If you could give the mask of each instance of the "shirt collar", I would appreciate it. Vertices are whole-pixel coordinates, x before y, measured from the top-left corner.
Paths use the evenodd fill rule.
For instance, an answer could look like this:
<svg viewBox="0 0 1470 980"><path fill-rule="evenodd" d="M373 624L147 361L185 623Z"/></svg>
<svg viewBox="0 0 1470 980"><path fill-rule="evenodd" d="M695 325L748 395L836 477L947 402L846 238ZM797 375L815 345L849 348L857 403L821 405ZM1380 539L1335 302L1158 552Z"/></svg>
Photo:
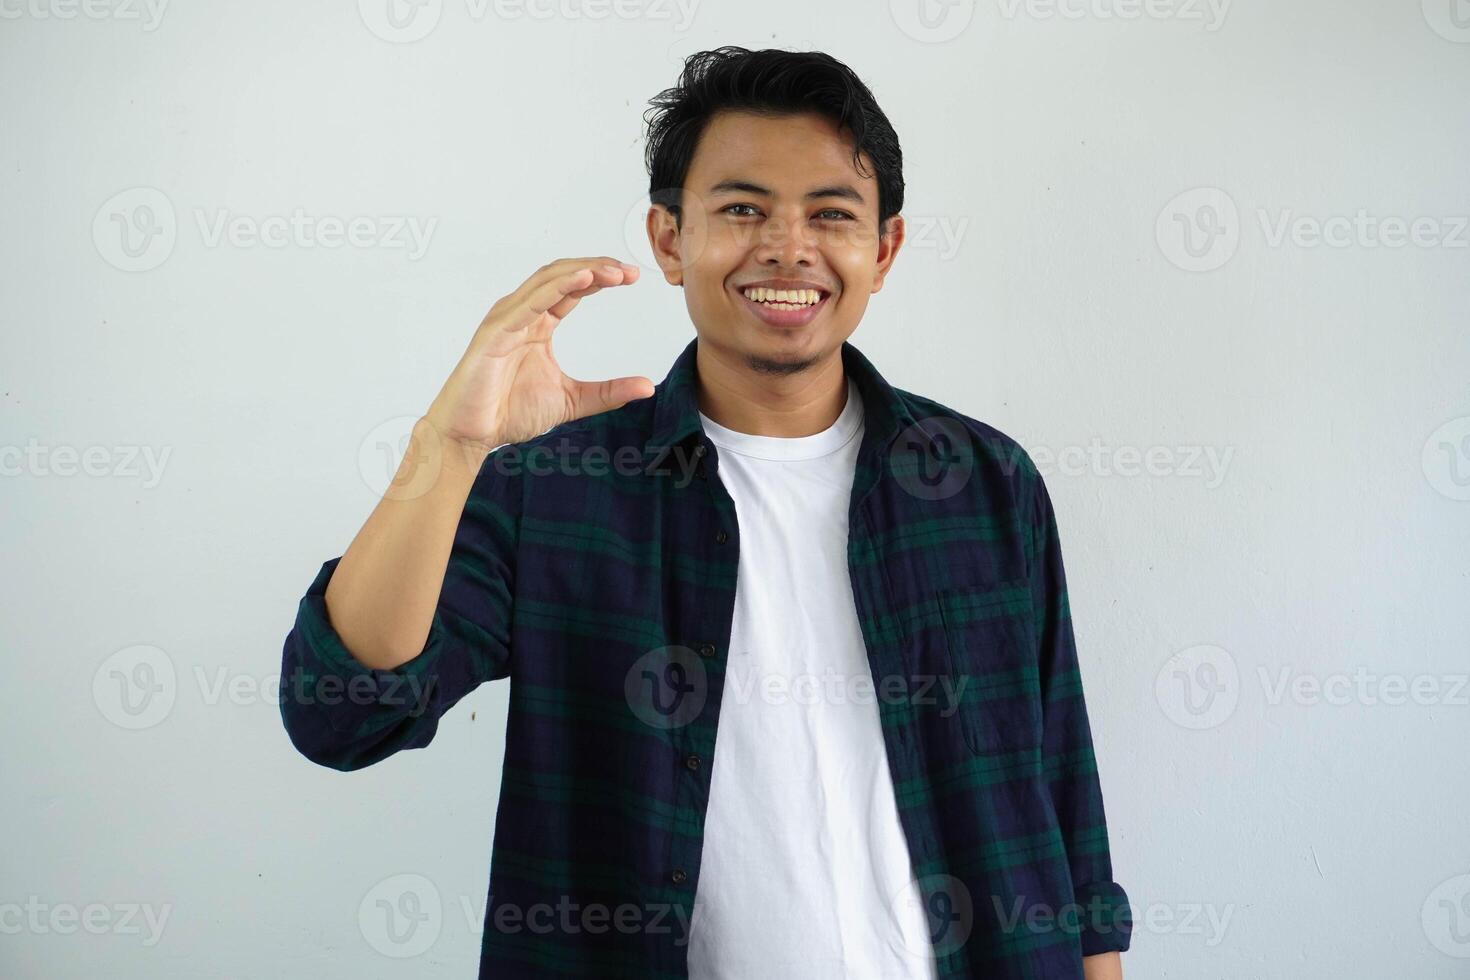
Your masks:
<svg viewBox="0 0 1470 980"><path fill-rule="evenodd" d="M694 437L702 437L703 430L698 417L696 353L698 341L696 336L687 345L674 362L664 379L656 387L652 431L645 448L645 458L650 459L649 468L657 468L671 449ZM867 358L848 341L843 341L841 352L845 374L856 382L865 410L865 444L884 448L902 428L914 424L913 415L898 390L891 387Z"/></svg>

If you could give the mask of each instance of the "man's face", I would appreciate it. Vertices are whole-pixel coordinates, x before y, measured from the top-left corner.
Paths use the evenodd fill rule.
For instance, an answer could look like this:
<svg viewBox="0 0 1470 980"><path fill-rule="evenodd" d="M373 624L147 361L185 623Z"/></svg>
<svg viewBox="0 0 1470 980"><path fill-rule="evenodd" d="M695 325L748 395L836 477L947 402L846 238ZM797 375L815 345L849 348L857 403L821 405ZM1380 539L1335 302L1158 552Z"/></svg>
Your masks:
<svg viewBox="0 0 1470 980"><path fill-rule="evenodd" d="M772 117L745 112L720 112L709 122L698 144L684 183L680 229L665 208L654 206L648 216L649 235L667 282L683 285L687 306L701 343L720 356L764 373L793 373L826 360L850 336L863 316L870 294L878 291L903 239L903 218L890 217L888 238L879 238L877 184L870 161L864 160L867 177L859 174L852 161L852 144L831 121L815 113ZM747 289L767 283L776 288L816 290L817 303L809 304L810 294L775 306L751 298Z"/></svg>

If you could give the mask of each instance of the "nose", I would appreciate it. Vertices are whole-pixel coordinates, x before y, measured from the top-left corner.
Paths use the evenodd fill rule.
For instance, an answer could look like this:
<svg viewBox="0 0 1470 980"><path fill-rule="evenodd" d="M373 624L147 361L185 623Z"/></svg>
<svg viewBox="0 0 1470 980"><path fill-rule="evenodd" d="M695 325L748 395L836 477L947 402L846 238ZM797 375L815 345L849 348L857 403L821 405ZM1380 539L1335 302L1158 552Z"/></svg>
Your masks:
<svg viewBox="0 0 1470 980"><path fill-rule="evenodd" d="M815 237L802 220L783 216L773 215L761 224L755 258L760 264L790 267L811 266L815 260Z"/></svg>

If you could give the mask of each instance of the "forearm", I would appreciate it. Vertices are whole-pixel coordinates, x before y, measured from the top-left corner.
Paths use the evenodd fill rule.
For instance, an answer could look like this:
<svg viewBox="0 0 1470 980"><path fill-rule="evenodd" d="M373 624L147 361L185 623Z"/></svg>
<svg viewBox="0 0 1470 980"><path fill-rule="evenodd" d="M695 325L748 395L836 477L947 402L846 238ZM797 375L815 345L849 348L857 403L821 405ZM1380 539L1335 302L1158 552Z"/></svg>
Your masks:
<svg viewBox="0 0 1470 980"><path fill-rule="evenodd" d="M345 552L333 574L324 597L330 621L350 654L367 667L388 671L413 659L426 645L445 576L457 528L482 459L466 455L455 442L442 439L428 422L421 419L414 427L411 442L392 484Z"/></svg>
<svg viewBox="0 0 1470 980"><path fill-rule="evenodd" d="M1083 957L1084 975L1084 980L1122 980L1121 956L1117 951Z"/></svg>

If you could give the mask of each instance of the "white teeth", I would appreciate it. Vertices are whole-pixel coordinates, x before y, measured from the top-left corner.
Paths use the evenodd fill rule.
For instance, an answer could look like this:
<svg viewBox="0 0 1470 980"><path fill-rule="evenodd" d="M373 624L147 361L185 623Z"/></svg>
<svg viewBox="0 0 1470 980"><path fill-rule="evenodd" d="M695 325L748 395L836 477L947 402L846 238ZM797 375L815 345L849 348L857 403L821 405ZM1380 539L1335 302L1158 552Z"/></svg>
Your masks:
<svg viewBox="0 0 1470 980"><path fill-rule="evenodd" d="M765 287L754 287L743 290L744 295L753 301L798 306L813 305L821 300L821 294L816 290L810 289L788 290L777 290Z"/></svg>

